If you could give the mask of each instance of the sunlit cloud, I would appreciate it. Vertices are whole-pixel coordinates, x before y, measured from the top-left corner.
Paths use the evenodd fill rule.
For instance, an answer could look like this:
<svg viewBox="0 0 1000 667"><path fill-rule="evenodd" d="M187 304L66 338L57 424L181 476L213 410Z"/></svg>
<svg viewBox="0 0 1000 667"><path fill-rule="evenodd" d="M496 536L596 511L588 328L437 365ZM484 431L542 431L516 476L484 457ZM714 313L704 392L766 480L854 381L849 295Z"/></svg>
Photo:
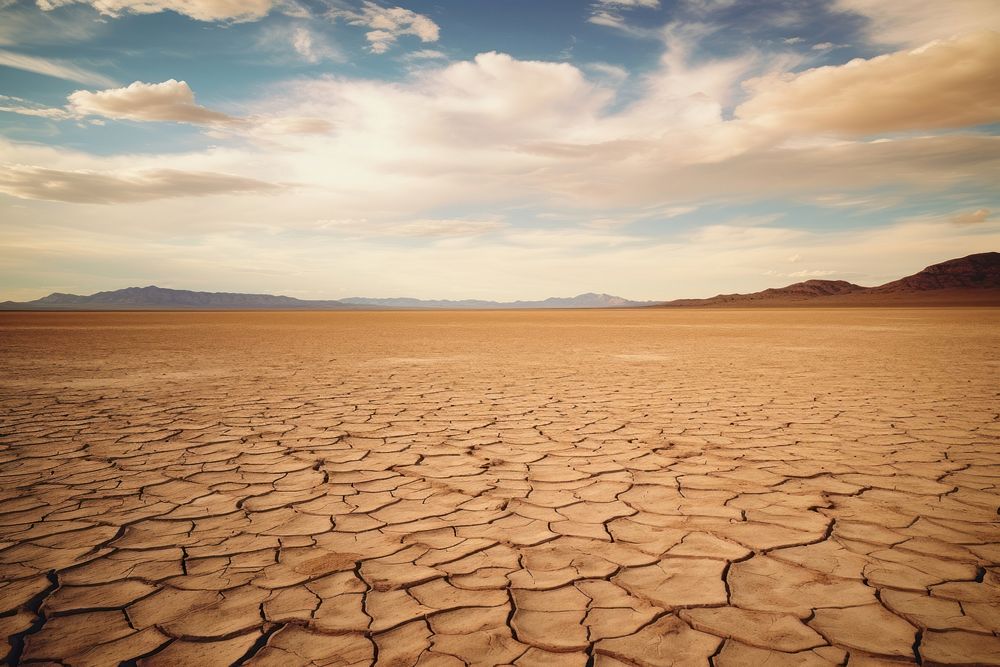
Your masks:
<svg viewBox="0 0 1000 667"><path fill-rule="evenodd" d="M88 91L76 91L68 97L70 111L82 116L93 115L118 120L149 121L165 121L191 123L227 123L236 120L226 114L208 109L195 103L194 94L186 82L172 79L164 82L152 84L137 81L125 87L92 92Z"/></svg>
<svg viewBox="0 0 1000 667"><path fill-rule="evenodd" d="M170 198L253 192L268 192L279 190L280 186L245 177L207 172L187 172L171 169L160 169L131 172L107 173L80 170L69 171L17 165L0 166L0 192L21 198L90 204L117 204Z"/></svg>
<svg viewBox="0 0 1000 667"><path fill-rule="evenodd" d="M89 5L102 14L113 17L125 14L153 14L166 11L172 11L200 21L221 21L225 20L240 21L257 20L267 15L275 5L281 4L275 0L37 0L38 7L46 11L73 4L84 4Z"/></svg>
<svg viewBox="0 0 1000 667"><path fill-rule="evenodd" d="M1000 57L1000 32L982 32L970 36L931 43L918 49L897 52L866 60L856 59L843 65L818 68L795 74L776 74L751 80L744 84L752 96L736 110L737 117L762 126L783 131L867 134L973 126L1000 121L1000 91L995 74Z"/></svg>
<svg viewBox="0 0 1000 667"><path fill-rule="evenodd" d="M7 67L65 80L88 84L107 86L113 86L117 85L113 79L104 75L68 62L23 54L7 50L0 49L0 67Z"/></svg>
<svg viewBox="0 0 1000 667"><path fill-rule="evenodd" d="M417 37L420 41L425 43L438 41L440 32L439 27L433 20L426 16L401 7L388 7L366 0L358 8L348 7L333 7L328 14L331 18L343 20L351 25L367 28L366 38L372 53L383 54L393 47L401 36L410 35Z"/></svg>
<svg viewBox="0 0 1000 667"><path fill-rule="evenodd" d="M971 32L986 30L1000 30L1000 4L992 0L952 0L935 3L916 3L909 0L835 0L833 7L839 11L863 16L867 21L865 34L870 41L880 44L920 46L936 39L946 39Z"/></svg>

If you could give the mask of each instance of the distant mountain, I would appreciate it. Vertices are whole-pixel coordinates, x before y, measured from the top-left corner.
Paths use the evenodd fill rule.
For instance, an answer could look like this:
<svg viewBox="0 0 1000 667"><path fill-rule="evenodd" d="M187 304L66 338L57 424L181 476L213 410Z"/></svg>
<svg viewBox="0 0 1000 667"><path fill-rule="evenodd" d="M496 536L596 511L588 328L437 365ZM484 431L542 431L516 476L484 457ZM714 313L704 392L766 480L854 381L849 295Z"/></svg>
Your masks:
<svg viewBox="0 0 1000 667"><path fill-rule="evenodd" d="M551 308L598 308L637 307L651 305L656 302L637 302L606 294L586 293L573 297L552 297L544 300L503 302L476 300L424 300L412 298L377 298L355 297L341 299L342 303L390 308L474 309L528 309Z"/></svg>
<svg viewBox="0 0 1000 667"><path fill-rule="evenodd" d="M99 292L88 296L54 293L36 300L22 303L7 301L0 304L1 309L59 310L127 310L156 309L173 310L202 309L294 309L357 310L365 307L333 301L307 301L285 296L180 290L149 286L145 287L131 287L119 290Z"/></svg>
<svg viewBox="0 0 1000 667"><path fill-rule="evenodd" d="M1000 252L987 252L947 261L930 266L913 275L875 287L864 287L845 281L813 280L747 294L725 294L703 299L681 299L659 303L656 307L713 306L780 306L803 305L819 306L910 305L1000 305Z"/></svg>
<svg viewBox="0 0 1000 667"><path fill-rule="evenodd" d="M865 287L841 280L811 280L748 294L725 294L703 299L681 299L665 302L637 302L606 294L587 293L565 298L555 297L537 301L500 302L483 300L424 300L412 298L373 298L355 297L339 300L304 300L285 296L180 290L148 286L101 292L86 296L56 293L30 302L0 302L0 310L351 310L396 309L539 309L658 307L680 307L823 306L909 305L918 306L961 305L1000 305L1000 252L987 252L947 261L930 266L915 274L877 287Z"/></svg>
<svg viewBox="0 0 1000 667"><path fill-rule="evenodd" d="M86 296L60 293L54 293L33 301L0 303L0 309L5 310L358 310L385 309L504 309L527 308L598 308L640 306L648 305L653 302L635 302L611 295L590 293L568 298L551 298L540 301L499 302L479 300L437 301L406 298L358 298L339 300L304 300L285 296L180 290L148 286L101 292Z"/></svg>

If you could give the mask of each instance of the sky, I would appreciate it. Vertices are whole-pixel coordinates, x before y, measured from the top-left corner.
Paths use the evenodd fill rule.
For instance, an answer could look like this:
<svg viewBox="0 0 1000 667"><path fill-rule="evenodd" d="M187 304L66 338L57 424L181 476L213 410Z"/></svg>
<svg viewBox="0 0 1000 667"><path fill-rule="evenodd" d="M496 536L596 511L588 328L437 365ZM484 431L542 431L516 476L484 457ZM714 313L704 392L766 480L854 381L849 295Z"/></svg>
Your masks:
<svg viewBox="0 0 1000 667"><path fill-rule="evenodd" d="M753 291L819 277L876 286L944 260L1000 247L1000 1L985 0L458 0L0 0L0 299L27 300L58 291L82 294L131 286L284 294L304 298L381 297L531 299L596 292L653 300Z"/></svg>

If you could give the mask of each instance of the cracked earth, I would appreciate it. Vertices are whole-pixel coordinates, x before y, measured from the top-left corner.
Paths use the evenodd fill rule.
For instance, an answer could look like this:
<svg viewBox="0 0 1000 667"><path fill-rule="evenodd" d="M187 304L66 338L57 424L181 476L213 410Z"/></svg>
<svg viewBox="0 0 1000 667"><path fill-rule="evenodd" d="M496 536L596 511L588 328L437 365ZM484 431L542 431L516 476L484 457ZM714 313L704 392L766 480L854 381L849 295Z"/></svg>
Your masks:
<svg viewBox="0 0 1000 667"><path fill-rule="evenodd" d="M612 311L456 313L261 313L3 314L0 328L0 652L10 664L111 665L731 665L1000 665L1000 327L1000 310Z"/></svg>

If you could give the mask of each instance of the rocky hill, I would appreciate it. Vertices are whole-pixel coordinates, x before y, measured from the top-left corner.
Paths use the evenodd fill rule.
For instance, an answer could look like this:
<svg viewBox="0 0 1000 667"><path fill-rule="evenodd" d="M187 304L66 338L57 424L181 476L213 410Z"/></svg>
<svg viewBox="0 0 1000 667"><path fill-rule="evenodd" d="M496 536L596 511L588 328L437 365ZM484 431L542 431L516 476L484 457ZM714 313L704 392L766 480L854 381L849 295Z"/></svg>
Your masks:
<svg viewBox="0 0 1000 667"><path fill-rule="evenodd" d="M773 306L780 307L798 305L822 306L909 305L1000 305L1000 252L986 252L934 264L912 275L875 287L865 287L839 280L812 280L746 294L724 294L702 299L681 299L660 303L660 307L711 306Z"/></svg>
<svg viewBox="0 0 1000 667"><path fill-rule="evenodd" d="M887 293L898 292L917 292L946 289L1000 289L1000 252L987 252L942 262L928 267L913 275L873 288L875 292Z"/></svg>

